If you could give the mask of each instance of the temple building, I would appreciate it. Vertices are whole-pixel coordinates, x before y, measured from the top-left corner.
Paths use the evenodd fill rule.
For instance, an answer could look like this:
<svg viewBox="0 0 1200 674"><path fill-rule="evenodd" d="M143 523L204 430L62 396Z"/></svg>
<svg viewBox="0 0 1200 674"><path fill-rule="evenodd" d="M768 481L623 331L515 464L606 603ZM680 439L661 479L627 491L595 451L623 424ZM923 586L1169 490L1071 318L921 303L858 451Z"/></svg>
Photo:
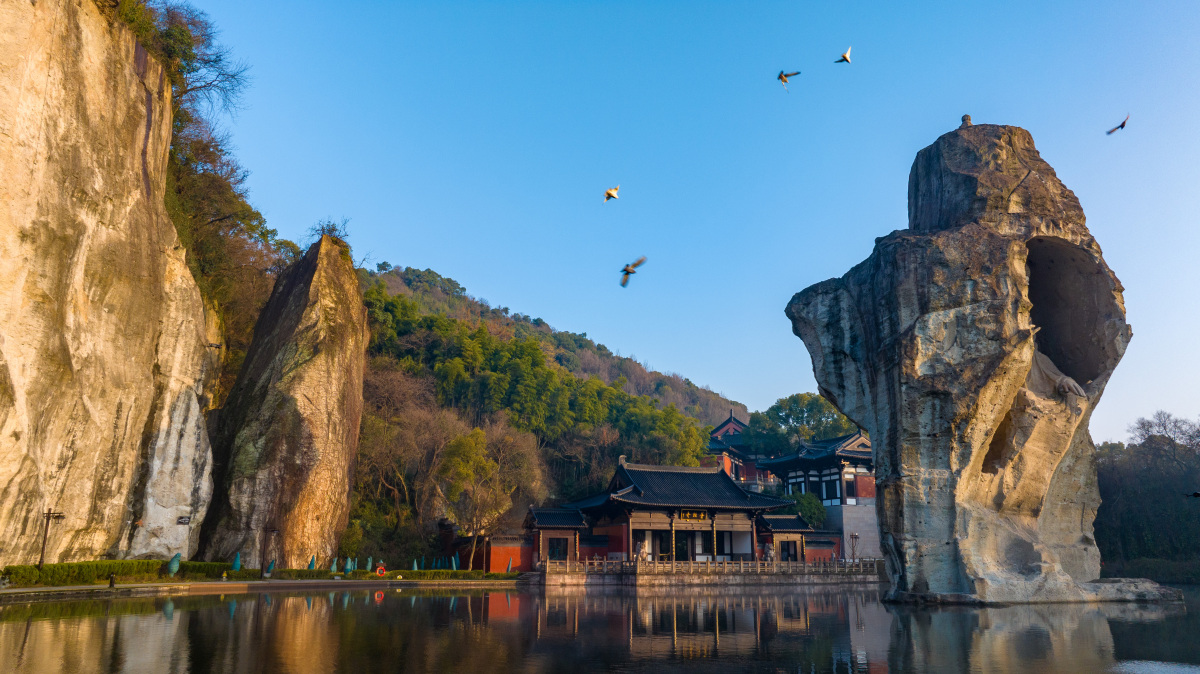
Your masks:
<svg viewBox="0 0 1200 674"><path fill-rule="evenodd" d="M848 558L848 550L841 530L815 530L798 515L775 514L794 502L746 489L723 466L687 467L630 464L622 456L606 490L585 499L557 507L530 507L524 522L524 535L492 535L479 552L478 565L492 571L540 569L545 562L617 561L702 562L772 561L779 562L829 562ZM842 523L833 506L826 506L832 520ZM862 548L858 557L878 557Z"/></svg>
<svg viewBox="0 0 1200 674"><path fill-rule="evenodd" d="M708 448L709 454L701 463L706 466L721 466L739 485L748 490L758 492L777 489L780 483L773 474L760 468L759 464L768 457L757 452L743 440L742 432L747 428L746 424L737 419L731 408L729 417L711 432Z"/></svg>
<svg viewBox="0 0 1200 674"><path fill-rule="evenodd" d="M808 443L797 452L777 458L759 461L758 467L773 473L783 483L785 494L811 493L817 496L825 507L828 516L822 527L839 534L841 553L847 558L881 558L878 523L875 506L875 484L872 449L869 438L860 431L839 437Z"/></svg>
<svg viewBox="0 0 1200 674"><path fill-rule="evenodd" d="M563 507L576 509L593 521L592 534L609 536L608 559L632 559L632 555L643 551L656 561L728 561L754 559L758 544L755 523L759 514L790 505L788 501L745 490L720 466L694 468L632 464L622 458L606 492Z"/></svg>

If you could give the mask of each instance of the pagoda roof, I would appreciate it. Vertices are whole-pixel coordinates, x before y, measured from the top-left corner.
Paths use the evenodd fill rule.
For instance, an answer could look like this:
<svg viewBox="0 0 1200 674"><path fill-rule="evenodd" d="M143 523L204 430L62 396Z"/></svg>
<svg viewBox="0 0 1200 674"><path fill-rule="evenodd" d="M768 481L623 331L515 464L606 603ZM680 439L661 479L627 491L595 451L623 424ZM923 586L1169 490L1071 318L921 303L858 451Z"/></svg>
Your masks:
<svg viewBox="0 0 1200 674"><path fill-rule="evenodd" d="M567 506L581 509L598 507L609 503L651 507L696 508L738 510L769 510L789 505L793 502L747 491L737 484L720 466L706 467L679 467L621 463L613 476L607 493L594 496Z"/></svg>
<svg viewBox="0 0 1200 674"><path fill-rule="evenodd" d="M749 427L746 423L742 422L735 417L733 409L731 409L729 417L714 428L711 435L714 438L724 434L724 431L728 428L733 428L732 433L739 433Z"/></svg>

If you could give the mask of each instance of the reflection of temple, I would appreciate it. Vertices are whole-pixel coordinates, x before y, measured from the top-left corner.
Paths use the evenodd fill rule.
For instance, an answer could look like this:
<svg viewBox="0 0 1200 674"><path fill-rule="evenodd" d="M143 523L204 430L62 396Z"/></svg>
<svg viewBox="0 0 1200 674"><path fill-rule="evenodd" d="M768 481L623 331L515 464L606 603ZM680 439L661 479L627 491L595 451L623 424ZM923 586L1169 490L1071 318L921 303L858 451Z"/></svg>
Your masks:
<svg viewBox="0 0 1200 674"><path fill-rule="evenodd" d="M531 604L514 613L511 602L500 604L493 593L488 607L495 606L500 614L491 619L519 621L529 625L535 639L534 652L565 653L605 643L607 661L684 661L702 658L737 658L739 662L763 662L781 670L887 672L890 616L878 602L879 591L871 590L720 594L671 593L627 595L567 593L521 598Z"/></svg>
<svg viewBox="0 0 1200 674"><path fill-rule="evenodd" d="M881 558L878 522L875 505L875 483L872 448L869 439L860 432L834 438L807 443L796 453L759 462L759 466L781 477L787 493L813 493L826 506L827 518L822 528L835 532L840 539L841 555L847 558Z"/></svg>

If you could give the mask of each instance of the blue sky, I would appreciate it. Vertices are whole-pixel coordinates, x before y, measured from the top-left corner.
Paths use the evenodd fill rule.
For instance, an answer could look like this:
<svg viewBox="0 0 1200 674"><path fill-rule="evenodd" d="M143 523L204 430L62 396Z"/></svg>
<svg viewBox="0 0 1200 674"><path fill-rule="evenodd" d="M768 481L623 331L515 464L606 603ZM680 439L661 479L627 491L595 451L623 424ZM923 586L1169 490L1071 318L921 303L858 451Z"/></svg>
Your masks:
<svg viewBox="0 0 1200 674"><path fill-rule="evenodd" d="M1194 418L1200 410L1197 300L1197 197L1200 181L1200 7L1192 3L902 3L565 2L289 3L195 0L217 22L225 42L253 68L245 109L226 125L250 177L251 200L284 236L299 239L316 219L348 217L355 256L434 270L460 281L471 294L589 336L660 371L675 371L759 410L783 395L815 389L810 360L782 312L793 292L843 272L869 255L875 238L906 226L907 175L916 152L970 113L977 123L1013 124L1030 130L1043 156L1079 197L1107 260L1122 281L1134 339L1092 420L1095 439L1125 439L1128 424L1159 409ZM618 268L643 254L650 260L626 290L618 286ZM774 77L781 68L801 71L786 94ZM1110 137L1102 132L1130 113L1129 128ZM620 183L621 200L602 204L603 190ZM832 63L851 44L853 64Z"/></svg>

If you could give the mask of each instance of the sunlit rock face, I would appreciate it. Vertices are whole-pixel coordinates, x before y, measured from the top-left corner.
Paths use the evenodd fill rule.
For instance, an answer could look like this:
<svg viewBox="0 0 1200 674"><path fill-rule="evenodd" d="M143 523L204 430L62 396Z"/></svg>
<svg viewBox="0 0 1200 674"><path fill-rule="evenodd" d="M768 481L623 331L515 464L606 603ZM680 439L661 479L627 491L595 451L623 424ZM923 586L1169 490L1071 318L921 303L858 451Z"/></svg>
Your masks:
<svg viewBox="0 0 1200 674"><path fill-rule="evenodd" d="M811 354L820 391L844 413L868 430L875 448L882 544L892 581L892 598L996 602L1116 599L1159 593L1154 584L1087 583L1099 577L1099 554L1091 533L1099 499L1088 420L1133 333L1125 320L1121 286L1086 227L1081 205L1037 152L1030 134L1021 128L967 123L918 153L909 180L909 228L877 239L873 254L842 277L817 284L795 295L785 311Z"/></svg>
<svg viewBox="0 0 1200 674"><path fill-rule="evenodd" d="M254 337L238 379L220 413L214 438L217 494L203 532L203 555L210 560L228 560L240 552L245 563L257 566L261 560L275 559L281 568L300 568L314 555L325 567L336 552L339 536L347 524L351 470L357 446L362 407L362 380L367 339L366 313L348 248L334 238L324 237L278 279L272 295L257 321Z"/></svg>
<svg viewBox="0 0 1200 674"><path fill-rule="evenodd" d="M191 555L211 491L210 452L202 411L207 373L214 370L215 351L207 347L205 308L163 204L171 122L171 91L164 70L136 43L130 31L105 19L91 0L0 2L0 564L37 562L41 544L42 514L48 507L66 516L51 525L45 553L49 562L113 557Z"/></svg>

